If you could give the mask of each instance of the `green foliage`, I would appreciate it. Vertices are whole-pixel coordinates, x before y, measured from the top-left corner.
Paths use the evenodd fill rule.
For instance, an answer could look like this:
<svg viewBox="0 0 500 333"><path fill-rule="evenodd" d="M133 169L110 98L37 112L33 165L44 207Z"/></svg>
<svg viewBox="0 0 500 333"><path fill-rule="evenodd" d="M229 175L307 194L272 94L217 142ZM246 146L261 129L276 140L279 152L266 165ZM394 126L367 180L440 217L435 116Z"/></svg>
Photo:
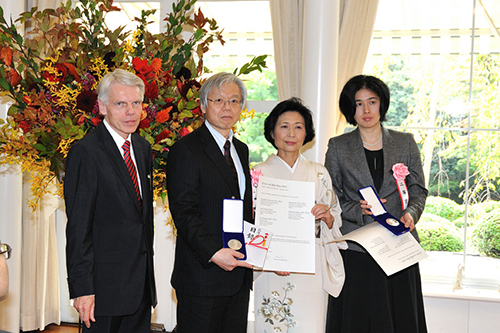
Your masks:
<svg viewBox="0 0 500 333"><path fill-rule="evenodd" d="M415 138L422 150L423 160L427 165L425 177L429 182L429 190L432 195L449 197L458 203L463 202L468 151L467 144L470 137L470 178L468 198L472 202L500 199L500 139L496 132L480 131L467 132L468 125L470 64L471 60L469 55L390 55L370 57L365 67L365 73L380 77L387 83L391 92L391 106L386 117L386 126L435 127L439 130L423 130L415 131ZM473 58L474 75L472 79L472 105L471 114L472 128L495 128L500 122L500 96L498 92L498 79L500 75L500 54L479 54ZM448 126L462 131L446 130Z"/></svg>
<svg viewBox="0 0 500 333"><path fill-rule="evenodd" d="M425 213L433 214L446 219L449 221L453 221L463 216L464 211L464 207L449 199L441 197L428 197L426 203L425 209Z"/></svg>
<svg viewBox="0 0 500 333"><path fill-rule="evenodd" d="M469 215L473 217L478 220L482 219L484 215L485 215L496 209L500 209L500 202L498 201L485 201L480 203L469 205L468 210Z"/></svg>
<svg viewBox="0 0 500 333"><path fill-rule="evenodd" d="M424 213L419 221L417 225L419 236L421 240L421 246L427 251L441 251L458 252L463 251L463 237L458 228L445 218L429 213Z"/></svg>
<svg viewBox="0 0 500 333"><path fill-rule="evenodd" d="M278 95L276 77L274 70L274 58L269 56L264 60L264 62L268 68L255 71L247 75L243 78L248 92L248 100L278 100ZM229 57L231 58L213 56L215 57L205 56L205 65L210 68L218 71L233 72L233 69L238 66L243 62L248 61L251 63L254 58L250 59L250 57ZM249 66L243 65L246 69L254 67L250 65ZM268 110L255 110L259 112L264 112ZM238 68L234 71L238 72Z"/></svg>
<svg viewBox="0 0 500 333"><path fill-rule="evenodd" d="M477 250L481 253L495 258L500 258L500 208L498 208L493 210L489 213L485 215L477 225L475 229L472 234L472 241Z"/></svg>
<svg viewBox="0 0 500 333"><path fill-rule="evenodd" d="M452 223L458 228L463 228L465 224L465 220L464 217L460 217L460 218L453 220ZM468 227L474 226L477 222L477 220L469 217L467 220L468 223L467 224Z"/></svg>
<svg viewBox="0 0 500 333"><path fill-rule="evenodd" d="M244 142L249 146L249 160L252 165L265 161L269 155L276 152L276 149L264 138L264 122L267 114L259 113L252 119L248 118L241 121L238 125L238 138Z"/></svg>

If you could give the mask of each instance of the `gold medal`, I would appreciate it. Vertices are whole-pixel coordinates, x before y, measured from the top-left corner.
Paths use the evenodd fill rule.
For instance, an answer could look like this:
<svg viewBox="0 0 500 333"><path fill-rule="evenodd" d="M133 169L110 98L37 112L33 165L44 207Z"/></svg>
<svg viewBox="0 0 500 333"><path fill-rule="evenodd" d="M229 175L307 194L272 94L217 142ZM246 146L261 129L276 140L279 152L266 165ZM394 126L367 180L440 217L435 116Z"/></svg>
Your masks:
<svg viewBox="0 0 500 333"><path fill-rule="evenodd" d="M394 226L398 226L399 224L400 223L396 220L392 218L388 218L387 220L386 218L386 221L389 225Z"/></svg>
<svg viewBox="0 0 500 333"><path fill-rule="evenodd" d="M242 248L242 243L239 241L235 239L232 239L228 241L228 244L229 248L236 250L238 250Z"/></svg>

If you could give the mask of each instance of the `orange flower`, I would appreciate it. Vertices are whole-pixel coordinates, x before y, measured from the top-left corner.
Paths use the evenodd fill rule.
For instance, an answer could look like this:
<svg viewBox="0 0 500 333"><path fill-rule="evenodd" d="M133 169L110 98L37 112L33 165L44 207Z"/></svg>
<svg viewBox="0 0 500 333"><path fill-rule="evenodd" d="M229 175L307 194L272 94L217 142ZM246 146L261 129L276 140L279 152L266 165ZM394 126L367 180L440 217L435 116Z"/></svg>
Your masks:
<svg viewBox="0 0 500 333"><path fill-rule="evenodd" d="M162 64L162 60L158 58L154 58L151 62L150 66L153 72L157 73L161 71L162 67L161 69Z"/></svg>
<svg viewBox="0 0 500 333"><path fill-rule="evenodd" d="M171 106L167 108L162 110L156 115L155 120L160 123L164 123L168 120L170 116L169 113L172 108Z"/></svg>
<svg viewBox="0 0 500 333"><path fill-rule="evenodd" d="M7 66L10 66L12 61L13 56L13 52L11 48L5 47L1 47L0 50L0 60L4 62Z"/></svg>
<svg viewBox="0 0 500 333"><path fill-rule="evenodd" d="M11 68L7 74L6 77L8 81L11 86L15 87L21 83L22 78L18 73L16 70Z"/></svg>

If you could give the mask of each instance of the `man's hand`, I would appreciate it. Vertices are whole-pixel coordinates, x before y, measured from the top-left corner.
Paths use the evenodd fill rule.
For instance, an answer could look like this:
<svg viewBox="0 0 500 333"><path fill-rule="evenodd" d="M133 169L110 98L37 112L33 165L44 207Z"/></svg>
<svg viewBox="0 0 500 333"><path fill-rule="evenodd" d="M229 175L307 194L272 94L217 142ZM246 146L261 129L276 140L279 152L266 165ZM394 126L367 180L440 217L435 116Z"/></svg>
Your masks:
<svg viewBox="0 0 500 333"><path fill-rule="evenodd" d="M211 259L211 261L226 271L231 271L235 268L239 266L244 267L251 269L254 267L245 261L236 260L244 258L244 254L232 249L228 248L223 248L216 252Z"/></svg>
<svg viewBox="0 0 500 333"><path fill-rule="evenodd" d="M90 328L90 321L95 322L94 312L95 302L95 296L91 295L90 296L82 296L75 299L73 305L78 312L81 320L84 322L87 328Z"/></svg>

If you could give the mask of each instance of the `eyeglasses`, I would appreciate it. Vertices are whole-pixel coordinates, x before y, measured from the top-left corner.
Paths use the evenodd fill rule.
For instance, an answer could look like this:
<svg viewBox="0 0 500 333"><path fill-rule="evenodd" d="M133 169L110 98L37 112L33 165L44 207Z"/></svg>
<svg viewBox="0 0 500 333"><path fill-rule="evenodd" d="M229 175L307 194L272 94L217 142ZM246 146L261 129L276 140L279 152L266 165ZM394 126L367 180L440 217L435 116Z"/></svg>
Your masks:
<svg viewBox="0 0 500 333"><path fill-rule="evenodd" d="M234 109L232 108L240 107L240 101L236 99L224 100L223 100L219 98L215 99L211 99L207 98L208 101L212 102L214 106L218 108L222 108L226 103L227 102L230 108Z"/></svg>

